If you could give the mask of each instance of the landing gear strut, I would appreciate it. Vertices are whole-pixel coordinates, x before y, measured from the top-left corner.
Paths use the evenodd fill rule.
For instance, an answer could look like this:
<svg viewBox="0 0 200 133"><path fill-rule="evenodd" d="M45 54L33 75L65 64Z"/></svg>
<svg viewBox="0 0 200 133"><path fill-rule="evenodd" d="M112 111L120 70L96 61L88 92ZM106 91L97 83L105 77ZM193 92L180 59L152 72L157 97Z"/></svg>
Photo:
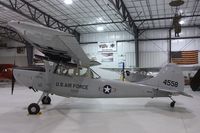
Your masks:
<svg viewBox="0 0 200 133"><path fill-rule="evenodd" d="M176 107L175 106L176 101L173 100L171 96L169 98L173 101L170 103L170 107L172 108Z"/></svg>
<svg viewBox="0 0 200 133"><path fill-rule="evenodd" d="M39 104L42 100L42 104L50 105L49 104L51 103L51 99L48 95L48 93L43 92L43 93L37 103L32 103L28 106L28 110L29 114L35 115L39 113L40 112L40 108Z"/></svg>

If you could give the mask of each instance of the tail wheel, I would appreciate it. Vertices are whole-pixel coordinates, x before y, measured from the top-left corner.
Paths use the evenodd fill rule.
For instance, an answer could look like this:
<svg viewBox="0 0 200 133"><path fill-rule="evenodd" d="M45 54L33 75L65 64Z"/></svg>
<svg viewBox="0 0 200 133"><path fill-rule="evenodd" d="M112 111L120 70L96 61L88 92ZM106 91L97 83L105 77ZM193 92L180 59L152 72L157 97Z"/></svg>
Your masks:
<svg viewBox="0 0 200 133"><path fill-rule="evenodd" d="M177 102L173 101L170 103L170 107L174 108L175 107L175 103Z"/></svg>
<svg viewBox="0 0 200 133"><path fill-rule="evenodd" d="M29 114L35 115L39 113L40 112L40 108L38 104L37 103L33 103L28 106L28 110Z"/></svg>
<svg viewBox="0 0 200 133"><path fill-rule="evenodd" d="M44 104L49 105L51 102L51 98L48 96L44 96L42 99L42 104Z"/></svg>

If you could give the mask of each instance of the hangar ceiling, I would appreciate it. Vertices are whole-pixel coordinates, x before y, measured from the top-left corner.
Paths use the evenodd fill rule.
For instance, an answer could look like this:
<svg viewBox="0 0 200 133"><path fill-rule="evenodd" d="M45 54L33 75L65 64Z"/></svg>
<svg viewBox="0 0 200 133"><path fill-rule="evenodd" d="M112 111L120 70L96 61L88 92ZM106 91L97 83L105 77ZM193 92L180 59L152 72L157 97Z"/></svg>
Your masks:
<svg viewBox="0 0 200 133"><path fill-rule="evenodd" d="M119 0L73 0L73 3L69 5L65 5L64 0L0 0L0 25L5 25L9 21L14 20L29 21L33 21L21 15L15 11L11 10L6 7L2 3L13 6L11 3L18 5L15 7L19 8L22 13L28 14L29 11L27 7L22 1L25 1L54 18L65 25L81 34L84 33L90 33L97 32L97 28L100 26L104 28L104 32L111 31L117 31L130 30L126 23L123 18L116 9L113 5L111 1L121 1ZM180 12L182 15L183 26L190 27L196 26L200 25L200 7L199 0L185 0L185 3L178 8L173 8L168 5L171 0L122 0L129 13L138 29L150 29L167 28L171 27L172 22L172 18L176 11ZM46 21L41 19L40 21Z"/></svg>

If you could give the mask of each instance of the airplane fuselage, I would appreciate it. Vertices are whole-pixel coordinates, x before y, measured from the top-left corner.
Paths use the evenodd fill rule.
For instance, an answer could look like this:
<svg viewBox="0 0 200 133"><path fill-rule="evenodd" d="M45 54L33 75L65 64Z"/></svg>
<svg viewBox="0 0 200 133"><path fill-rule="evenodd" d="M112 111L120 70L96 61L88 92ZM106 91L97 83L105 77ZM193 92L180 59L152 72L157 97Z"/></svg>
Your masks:
<svg viewBox="0 0 200 133"><path fill-rule="evenodd" d="M124 82L120 81L116 81L104 79L93 79L85 77L75 76L72 77L63 75L59 75L55 73L50 73L47 77L45 72L18 69L14 69L14 75L17 81L25 85L25 86L34 88L34 89L49 93L55 94L60 96L69 97L95 98L114 98L135 97L168 97L169 93L165 92L157 91L155 87L139 84Z"/></svg>

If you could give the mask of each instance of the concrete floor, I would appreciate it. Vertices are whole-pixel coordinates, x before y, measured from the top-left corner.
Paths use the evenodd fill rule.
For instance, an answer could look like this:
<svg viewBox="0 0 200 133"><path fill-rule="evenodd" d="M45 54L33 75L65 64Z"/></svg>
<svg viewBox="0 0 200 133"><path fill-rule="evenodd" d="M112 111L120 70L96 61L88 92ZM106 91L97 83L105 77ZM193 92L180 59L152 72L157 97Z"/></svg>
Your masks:
<svg viewBox="0 0 200 133"><path fill-rule="evenodd" d="M17 85L14 92L14 95L10 95L10 85L0 84L0 132L3 133L134 133L155 133L159 132L166 133L198 133L200 130L200 93L190 91L190 89L186 89L187 93L191 94L195 98L189 98L182 96L173 97L177 102L176 106L173 110L169 107L170 99L166 98L159 98L153 99L147 98L113 99L91 99L69 98L65 98L57 96L52 96L52 105L45 106L41 104L41 115L32 116L27 114L27 106L31 103L37 101L41 93L34 93L33 91L21 86Z"/></svg>

